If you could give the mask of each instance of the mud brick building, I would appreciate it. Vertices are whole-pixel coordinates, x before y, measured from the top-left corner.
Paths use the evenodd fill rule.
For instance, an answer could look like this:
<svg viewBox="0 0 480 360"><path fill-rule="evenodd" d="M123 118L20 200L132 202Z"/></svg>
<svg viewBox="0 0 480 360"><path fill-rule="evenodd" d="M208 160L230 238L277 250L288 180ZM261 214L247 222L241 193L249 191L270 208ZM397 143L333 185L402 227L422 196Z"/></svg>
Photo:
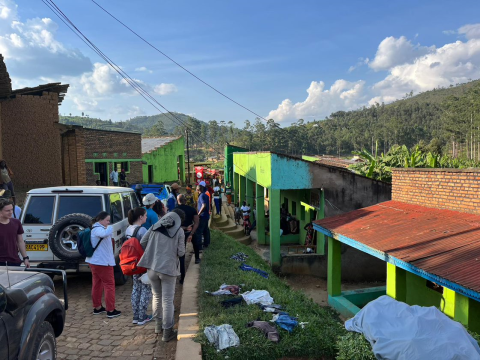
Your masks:
<svg viewBox="0 0 480 360"><path fill-rule="evenodd" d="M64 97L69 85L57 83L46 84L31 88L12 90L11 81L2 57L0 54L0 158L4 158L14 173L14 183L17 188L27 188L56 185L61 185L63 181L62 172L61 134L58 125L58 108Z"/></svg>
<svg viewBox="0 0 480 360"><path fill-rule="evenodd" d="M63 175L65 185L95 185L97 179L108 185L112 185L109 176L114 167L119 171L124 168L127 175L127 181L133 183L142 181L142 145L141 134L137 133L90 129L79 126L71 125L61 125L64 131L62 135Z"/></svg>

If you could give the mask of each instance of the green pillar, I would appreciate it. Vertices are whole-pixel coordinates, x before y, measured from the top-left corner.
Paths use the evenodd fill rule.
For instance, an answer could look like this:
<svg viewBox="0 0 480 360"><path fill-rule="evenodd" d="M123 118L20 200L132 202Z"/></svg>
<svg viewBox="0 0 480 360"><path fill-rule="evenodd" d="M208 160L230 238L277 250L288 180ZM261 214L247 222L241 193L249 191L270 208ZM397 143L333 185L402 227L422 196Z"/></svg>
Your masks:
<svg viewBox="0 0 480 360"><path fill-rule="evenodd" d="M238 195L239 187L239 174L235 172L234 173L232 186L232 190L233 198L232 200L234 205L238 202L239 194Z"/></svg>
<svg viewBox="0 0 480 360"><path fill-rule="evenodd" d="M341 295L341 243L338 241L328 236L328 262L327 285L328 296L337 296Z"/></svg>
<svg viewBox="0 0 480 360"><path fill-rule="evenodd" d="M387 295L399 301L406 302L406 270L399 268L392 264L387 263Z"/></svg>
<svg viewBox="0 0 480 360"><path fill-rule="evenodd" d="M456 294L455 299L455 309L454 320L458 321L464 325L468 325L469 321L469 300L470 299L465 296L460 294Z"/></svg>
<svg viewBox="0 0 480 360"><path fill-rule="evenodd" d="M259 244L266 244L265 229L265 210L264 187L263 187L257 183L256 186L256 219L257 239Z"/></svg>
<svg viewBox="0 0 480 360"><path fill-rule="evenodd" d="M246 179L246 190L245 201L253 208L254 205L255 207L254 200L254 192L253 190L254 186L254 182L251 180L247 178Z"/></svg>
<svg viewBox="0 0 480 360"><path fill-rule="evenodd" d="M239 205L242 206L242 202L245 201L246 201L245 194L246 196L246 177L240 175L240 179L239 194Z"/></svg>
<svg viewBox="0 0 480 360"><path fill-rule="evenodd" d="M281 262L280 241L280 209L281 205L280 200L280 190L269 188L269 211L270 245L270 260L272 267L279 267Z"/></svg>

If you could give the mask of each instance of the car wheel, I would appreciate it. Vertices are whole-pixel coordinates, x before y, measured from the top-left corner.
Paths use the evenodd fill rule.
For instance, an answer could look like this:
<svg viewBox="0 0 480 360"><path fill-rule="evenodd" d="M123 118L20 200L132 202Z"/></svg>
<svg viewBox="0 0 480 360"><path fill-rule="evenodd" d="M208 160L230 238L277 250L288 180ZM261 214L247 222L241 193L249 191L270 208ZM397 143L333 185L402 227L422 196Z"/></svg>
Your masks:
<svg viewBox="0 0 480 360"><path fill-rule="evenodd" d="M76 213L67 215L59 219L52 227L49 233L49 244L53 254L62 260L69 261L75 261L83 258L78 249L78 233L91 225L92 218L85 214Z"/></svg>
<svg viewBox="0 0 480 360"><path fill-rule="evenodd" d="M37 336L33 347L34 351L33 353L34 359L39 360L55 360L57 355L56 342L54 331L52 326L48 321L44 321L39 328Z"/></svg>

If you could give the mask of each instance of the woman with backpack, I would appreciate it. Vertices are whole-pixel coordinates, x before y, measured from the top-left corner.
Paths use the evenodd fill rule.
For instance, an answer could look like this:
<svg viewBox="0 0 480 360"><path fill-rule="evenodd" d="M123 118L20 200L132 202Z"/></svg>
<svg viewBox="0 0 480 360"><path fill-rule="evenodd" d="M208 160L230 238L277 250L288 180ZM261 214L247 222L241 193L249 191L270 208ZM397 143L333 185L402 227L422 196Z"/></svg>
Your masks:
<svg viewBox="0 0 480 360"><path fill-rule="evenodd" d="M179 268L179 258L185 254L185 235L181 225L185 218L185 214L182 210L175 208L164 216L155 224L151 227L141 240L141 245L146 251L137 265L141 267L148 268L147 273L150 280L153 294L153 301L152 306L156 322L155 333L161 333L163 328L163 332L162 341L167 342L176 337L177 332L173 330L174 322L174 300L176 281L177 276L180 275Z"/></svg>
<svg viewBox="0 0 480 360"><path fill-rule="evenodd" d="M92 300L94 309L92 314L97 315L107 312L107 318L112 318L120 316L121 312L115 309L115 284L114 273L115 261L113 247L113 238L112 240L113 229L110 225L110 214L102 210L92 221L93 224L91 232L91 241L92 247L96 249L91 257L86 257L85 261L90 264L90 268L92 273ZM102 293L105 293L106 309L102 304Z"/></svg>
<svg viewBox="0 0 480 360"><path fill-rule="evenodd" d="M133 324L144 325L152 319L152 316L146 314L147 312L148 305L152 297L152 293L150 285L144 283L140 280L141 274L133 274L133 288L131 298L133 317ZM140 241L147 231L148 230L141 226L147 221L147 212L144 208L138 207L134 209L131 209L128 213L128 221L130 225L126 230L126 235L127 239L131 238L135 238Z"/></svg>

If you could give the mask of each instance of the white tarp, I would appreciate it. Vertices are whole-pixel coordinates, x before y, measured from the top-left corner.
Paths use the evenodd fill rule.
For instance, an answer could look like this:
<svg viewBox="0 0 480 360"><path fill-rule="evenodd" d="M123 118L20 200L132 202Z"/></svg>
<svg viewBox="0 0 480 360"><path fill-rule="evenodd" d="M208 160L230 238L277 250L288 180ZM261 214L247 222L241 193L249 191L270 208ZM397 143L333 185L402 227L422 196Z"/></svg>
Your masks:
<svg viewBox="0 0 480 360"><path fill-rule="evenodd" d="M270 305L274 303L273 299L270 295L268 291L264 290L257 290L253 289L253 290L240 294L248 305L259 303L263 305Z"/></svg>
<svg viewBox="0 0 480 360"><path fill-rule="evenodd" d="M400 360L428 359L443 360L471 360L480 359L480 348L475 340L468 334L463 325L453 320L434 307L411 306L393 299L388 296L382 296L369 303L351 319L346 321L345 326L347 330L362 333L372 346L373 351L377 359Z"/></svg>
<svg viewBox="0 0 480 360"><path fill-rule="evenodd" d="M229 347L237 347L241 344L239 338L233 329L231 325L227 324L222 324L224 325L216 326L212 325L205 328L204 331L205 334L210 343L214 344L217 350L223 350Z"/></svg>

